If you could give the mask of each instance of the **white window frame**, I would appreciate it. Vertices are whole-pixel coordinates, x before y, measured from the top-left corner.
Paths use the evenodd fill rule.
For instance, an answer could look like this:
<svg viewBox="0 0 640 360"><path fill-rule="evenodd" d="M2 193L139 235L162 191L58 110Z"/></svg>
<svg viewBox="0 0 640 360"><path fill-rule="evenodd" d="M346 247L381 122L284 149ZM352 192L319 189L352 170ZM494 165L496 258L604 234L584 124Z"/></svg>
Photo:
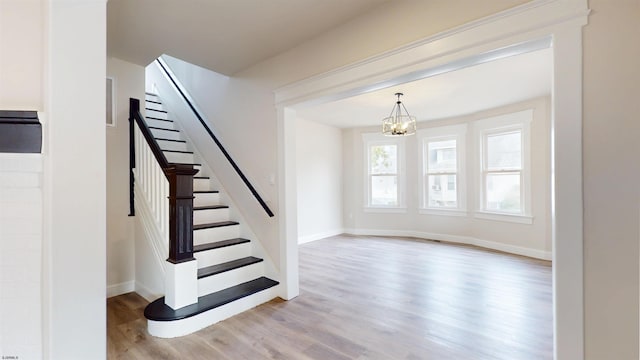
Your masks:
<svg viewBox="0 0 640 360"><path fill-rule="evenodd" d="M389 137L385 136L380 133L366 133L361 135L363 140L364 180L364 212L406 213L406 197L405 199L406 189L405 144L404 137ZM397 147L397 205L391 206L372 204L371 191L370 154L369 156L371 146L396 145Z"/></svg>
<svg viewBox="0 0 640 360"><path fill-rule="evenodd" d="M117 118L116 113L116 81L115 77L111 76L107 76L106 79L106 116L106 127L116 127L116 122ZM108 106L110 102L111 106Z"/></svg>
<svg viewBox="0 0 640 360"><path fill-rule="evenodd" d="M419 185L420 207L419 214L454 216L467 216L467 202L466 155L466 140L467 124L454 125L422 129L417 132L418 140L420 162ZM456 192L457 200L457 207L435 207L429 206L428 191L425 189L428 183L427 179L428 165L428 143L447 140L456 140L456 173L455 171L457 186Z"/></svg>
<svg viewBox="0 0 640 360"><path fill-rule="evenodd" d="M531 136L530 125L533 118L533 109L516 112L480 120L475 122L478 159L477 186L478 193L475 217L481 219L531 224L533 223L531 204ZM521 213L508 213L486 209L486 175L490 172L486 171L487 153L487 140L490 135L512 132L520 131L522 136L521 145L521 176L520 191ZM506 173L514 170L505 169Z"/></svg>

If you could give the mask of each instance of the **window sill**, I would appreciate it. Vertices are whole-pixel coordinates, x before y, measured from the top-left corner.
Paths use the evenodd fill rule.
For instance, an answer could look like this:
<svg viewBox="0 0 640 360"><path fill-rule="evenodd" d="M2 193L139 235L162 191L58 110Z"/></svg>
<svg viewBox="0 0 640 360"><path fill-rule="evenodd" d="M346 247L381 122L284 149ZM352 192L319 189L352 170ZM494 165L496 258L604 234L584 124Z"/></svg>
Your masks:
<svg viewBox="0 0 640 360"><path fill-rule="evenodd" d="M364 210L365 213L405 213L407 212L407 208L405 207L365 207Z"/></svg>
<svg viewBox="0 0 640 360"><path fill-rule="evenodd" d="M435 208L421 208L418 213L425 215L434 215L445 216L464 217L468 216L468 212L465 210L457 209Z"/></svg>
<svg viewBox="0 0 640 360"><path fill-rule="evenodd" d="M518 223L531 225L533 222L533 216L512 214L497 213L481 211L477 211L475 214L475 218L486 220L490 220L497 221Z"/></svg>

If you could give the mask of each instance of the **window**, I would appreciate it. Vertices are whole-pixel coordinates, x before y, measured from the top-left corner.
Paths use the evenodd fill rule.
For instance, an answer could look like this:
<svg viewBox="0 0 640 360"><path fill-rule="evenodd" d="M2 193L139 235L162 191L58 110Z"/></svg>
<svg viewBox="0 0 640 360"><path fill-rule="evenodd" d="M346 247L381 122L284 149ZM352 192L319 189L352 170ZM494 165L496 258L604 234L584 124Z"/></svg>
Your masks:
<svg viewBox="0 0 640 360"><path fill-rule="evenodd" d="M418 135L422 141L422 172L420 183L422 202L421 213L431 213L447 215L455 215L452 211L465 209L464 172L464 157L466 125L457 125L419 130ZM440 210L448 211L443 214Z"/></svg>
<svg viewBox="0 0 640 360"><path fill-rule="evenodd" d="M364 134L363 137L365 145L365 150L367 167L366 186L367 191L366 196L368 208L387 209L400 209L404 206L403 191L404 176L402 163L403 161L403 139L390 139L378 134Z"/></svg>
<svg viewBox="0 0 640 360"><path fill-rule="evenodd" d="M106 125L114 127L116 125L115 120L115 95L114 97L115 89L115 81L113 77L107 77L106 80Z"/></svg>
<svg viewBox="0 0 640 360"><path fill-rule="evenodd" d="M526 217L530 216L529 161L529 123L532 118L532 111L528 110L493 118L482 120L478 122L480 149L480 212L509 216L522 216Z"/></svg>

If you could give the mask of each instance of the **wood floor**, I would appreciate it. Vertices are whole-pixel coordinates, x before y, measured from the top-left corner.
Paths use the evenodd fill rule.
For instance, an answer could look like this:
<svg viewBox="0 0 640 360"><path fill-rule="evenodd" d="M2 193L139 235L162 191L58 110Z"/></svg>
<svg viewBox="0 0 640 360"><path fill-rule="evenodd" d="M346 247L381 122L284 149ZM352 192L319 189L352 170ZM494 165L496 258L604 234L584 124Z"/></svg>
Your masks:
<svg viewBox="0 0 640 360"><path fill-rule="evenodd" d="M553 358L551 262L485 250L474 247L401 238L339 236L300 245L300 296L290 301L275 300L188 336L174 339L158 339L146 334L146 322L142 314L146 301L134 292L108 299L108 359L408 359L480 359L537 360Z"/></svg>

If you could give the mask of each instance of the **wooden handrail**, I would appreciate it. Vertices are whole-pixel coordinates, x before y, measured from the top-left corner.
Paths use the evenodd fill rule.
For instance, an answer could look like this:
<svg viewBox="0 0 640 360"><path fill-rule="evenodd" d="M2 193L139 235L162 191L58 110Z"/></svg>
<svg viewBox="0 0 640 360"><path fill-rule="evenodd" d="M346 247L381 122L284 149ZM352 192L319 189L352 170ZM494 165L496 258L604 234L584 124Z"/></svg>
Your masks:
<svg viewBox="0 0 640 360"><path fill-rule="evenodd" d="M130 216L135 216L134 191L134 185L135 151L134 122L135 122L163 172L169 183L169 256L167 261L174 263L179 263L194 260L193 253L193 176L199 171L190 164L177 164L169 163L167 159L140 112L140 103L138 99L131 98L129 118L130 124Z"/></svg>
<svg viewBox="0 0 640 360"><path fill-rule="evenodd" d="M214 134L201 115L194 106L178 85L177 81L170 73L159 58L156 61L170 80L199 121L214 142L246 186L268 215L270 217L274 216L273 212L259 194L232 158L228 152L219 140Z"/></svg>

